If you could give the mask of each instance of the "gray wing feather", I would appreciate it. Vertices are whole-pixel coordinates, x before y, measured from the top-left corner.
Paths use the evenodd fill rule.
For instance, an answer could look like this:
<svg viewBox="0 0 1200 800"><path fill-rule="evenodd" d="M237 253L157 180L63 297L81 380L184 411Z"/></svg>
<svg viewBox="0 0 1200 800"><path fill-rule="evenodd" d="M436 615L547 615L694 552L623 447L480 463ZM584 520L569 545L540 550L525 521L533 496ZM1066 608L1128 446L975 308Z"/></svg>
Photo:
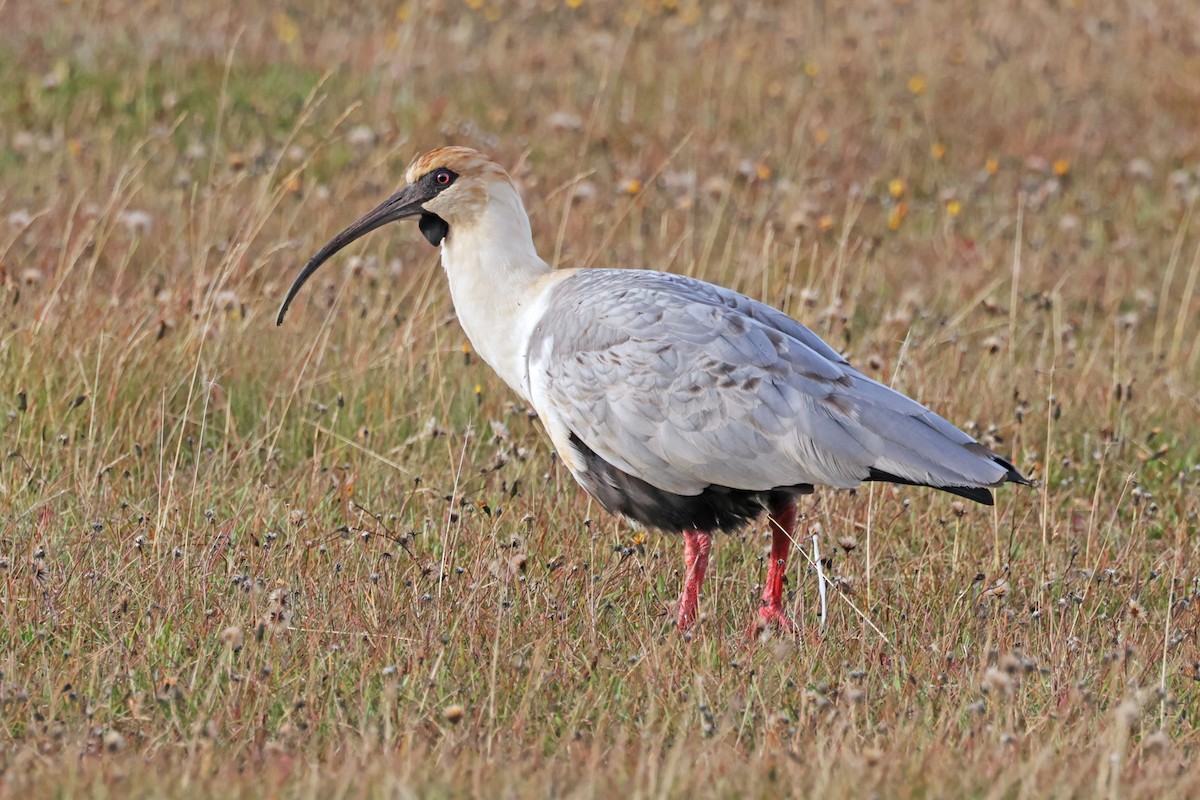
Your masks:
<svg viewBox="0 0 1200 800"><path fill-rule="evenodd" d="M711 484L754 491L804 483L850 488L869 476L872 467L912 481L944 486L980 486L1001 483L1006 473L975 440L921 405L859 373L817 336L782 312L721 287L677 275L627 270L584 270L563 281L556 288L528 346L530 374L540 374L533 400L541 412L553 416L608 463L665 491L692 496Z"/></svg>

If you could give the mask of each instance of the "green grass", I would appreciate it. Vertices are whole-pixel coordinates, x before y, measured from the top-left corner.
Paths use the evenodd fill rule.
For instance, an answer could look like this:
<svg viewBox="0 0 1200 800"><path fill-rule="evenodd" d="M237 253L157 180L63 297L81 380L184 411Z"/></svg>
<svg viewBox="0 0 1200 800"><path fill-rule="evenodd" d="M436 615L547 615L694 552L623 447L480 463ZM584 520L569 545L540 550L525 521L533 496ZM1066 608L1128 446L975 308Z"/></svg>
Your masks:
<svg viewBox="0 0 1200 800"><path fill-rule="evenodd" d="M1189 2L1166 2L1140 17L1115 3L979 3L950 9L916 0L842 10L735 4L407 2L371 6L110 3L6 4L0 66L0 196L0 794L18 796L480 796L1179 797L1196 795L1200 418L1200 100ZM788 600L804 635L748 644L743 635L765 567L764 525L719 540L695 635L683 638L669 624L681 580L681 543L613 520L575 486L529 413L466 347L433 253L412 228L380 232L324 268L280 329L273 315L297 268L330 236L397 186L411 156L449 141L479 147L515 171L543 254L559 265L651 266L713 279L787 309L862 366L970 430L1042 483L1000 490L994 511L905 486L820 493L804 502L802 531L818 531L834 582L822 631L812 563L795 558Z"/></svg>

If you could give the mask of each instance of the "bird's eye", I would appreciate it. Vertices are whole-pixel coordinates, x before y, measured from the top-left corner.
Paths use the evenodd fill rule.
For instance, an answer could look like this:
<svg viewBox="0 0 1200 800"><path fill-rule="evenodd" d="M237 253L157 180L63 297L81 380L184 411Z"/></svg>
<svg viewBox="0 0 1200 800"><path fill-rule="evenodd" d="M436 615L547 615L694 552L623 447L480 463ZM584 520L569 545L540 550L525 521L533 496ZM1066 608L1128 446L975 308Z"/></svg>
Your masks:
<svg viewBox="0 0 1200 800"><path fill-rule="evenodd" d="M452 176L450 172L446 170L439 170L434 177L436 183L440 186L448 186L452 181Z"/></svg>

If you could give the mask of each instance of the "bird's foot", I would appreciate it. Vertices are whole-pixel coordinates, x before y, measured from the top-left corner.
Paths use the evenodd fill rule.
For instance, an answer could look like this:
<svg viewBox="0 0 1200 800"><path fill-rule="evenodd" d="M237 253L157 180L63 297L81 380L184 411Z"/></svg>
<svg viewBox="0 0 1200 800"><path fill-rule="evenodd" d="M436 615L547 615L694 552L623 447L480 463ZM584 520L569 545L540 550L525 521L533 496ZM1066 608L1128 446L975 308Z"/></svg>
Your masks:
<svg viewBox="0 0 1200 800"><path fill-rule="evenodd" d="M747 632L747 639L756 640L765 630L776 630L782 633L793 634L797 632L796 626L784 611L781 604L767 604L760 607Z"/></svg>
<svg viewBox="0 0 1200 800"><path fill-rule="evenodd" d="M697 604L693 601L690 605L685 598L679 605L676 622L679 632L687 632L692 628L698 616Z"/></svg>

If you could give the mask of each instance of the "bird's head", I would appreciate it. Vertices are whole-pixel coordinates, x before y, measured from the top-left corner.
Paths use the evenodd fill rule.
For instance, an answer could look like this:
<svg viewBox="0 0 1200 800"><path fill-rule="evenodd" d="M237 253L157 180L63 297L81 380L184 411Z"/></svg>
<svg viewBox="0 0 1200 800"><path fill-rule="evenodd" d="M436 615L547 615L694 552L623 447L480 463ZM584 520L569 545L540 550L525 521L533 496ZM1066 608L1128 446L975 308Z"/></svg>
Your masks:
<svg viewBox="0 0 1200 800"><path fill-rule="evenodd" d="M442 147L419 156L406 171L406 185L378 206L335 235L307 264L291 286L277 316L277 324L281 324L291 302L302 286L326 260L355 240L390 222L418 217L420 231L432 245L439 246L457 226L470 226L488 207L494 186L512 187L511 179L502 168L477 151L464 147Z"/></svg>

